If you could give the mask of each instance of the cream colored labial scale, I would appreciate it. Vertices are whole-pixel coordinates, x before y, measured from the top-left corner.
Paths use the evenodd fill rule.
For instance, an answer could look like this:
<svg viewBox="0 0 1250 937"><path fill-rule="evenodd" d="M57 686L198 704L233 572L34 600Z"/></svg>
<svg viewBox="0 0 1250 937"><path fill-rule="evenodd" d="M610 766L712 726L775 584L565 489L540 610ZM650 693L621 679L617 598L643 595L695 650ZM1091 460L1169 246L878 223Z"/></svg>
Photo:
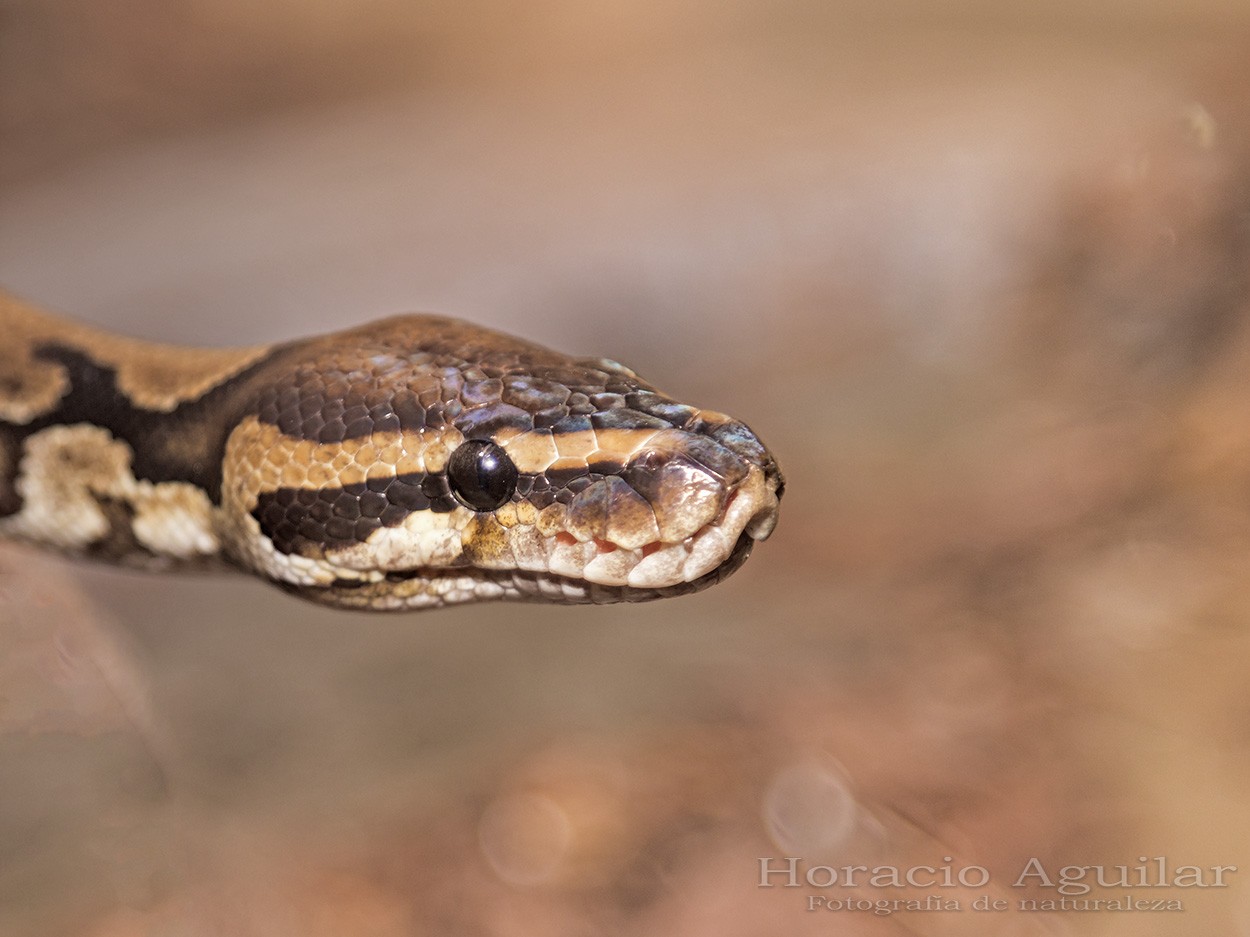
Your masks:
<svg viewBox="0 0 1250 937"><path fill-rule="evenodd" d="M335 590L335 604L363 609L382 610L413 610L458 604L470 601L483 601L524 597L524 593L513 582L482 578L467 571L464 575L445 576L434 579L414 579L388 584L388 589L382 593L353 589Z"/></svg>
<svg viewBox="0 0 1250 937"><path fill-rule="evenodd" d="M69 551L86 550L116 533L101 503L102 498L130 507L131 534L140 545L157 556L184 561L219 553L220 545L214 530L214 509L207 495L195 485L179 482L155 483L135 478L132 467L133 452L128 444L113 437L107 430L86 423L49 427L26 438L19 463L15 488L22 501L21 511L0 521L0 533L45 543Z"/></svg>
<svg viewBox="0 0 1250 937"><path fill-rule="evenodd" d="M642 549L620 546L606 551L594 540L545 535L544 531L561 531L564 506L554 505L544 511L537 525L517 524L506 529L509 559L515 559L515 567L525 571L549 572L557 576L607 586L627 586L640 589L664 588L698 579L715 569L731 554L740 536L762 512L767 512L776 499L758 468L754 466L719 518L708 518L681 540L654 544L645 555ZM475 565L505 569L512 563L483 561L474 555Z"/></svg>

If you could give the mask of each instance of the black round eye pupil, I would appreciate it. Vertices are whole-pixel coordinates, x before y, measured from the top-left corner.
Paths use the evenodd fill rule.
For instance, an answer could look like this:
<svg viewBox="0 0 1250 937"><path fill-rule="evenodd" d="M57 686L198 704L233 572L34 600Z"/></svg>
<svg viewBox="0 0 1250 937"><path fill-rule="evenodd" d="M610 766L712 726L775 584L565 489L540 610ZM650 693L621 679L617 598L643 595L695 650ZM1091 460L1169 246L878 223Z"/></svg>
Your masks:
<svg viewBox="0 0 1250 937"><path fill-rule="evenodd" d="M481 512L494 510L509 500L515 491L518 475L516 467L503 449L494 443L486 440L471 440L464 443L453 452L448 463L447 471L451 489L458 499L469 508Z"/></svg>

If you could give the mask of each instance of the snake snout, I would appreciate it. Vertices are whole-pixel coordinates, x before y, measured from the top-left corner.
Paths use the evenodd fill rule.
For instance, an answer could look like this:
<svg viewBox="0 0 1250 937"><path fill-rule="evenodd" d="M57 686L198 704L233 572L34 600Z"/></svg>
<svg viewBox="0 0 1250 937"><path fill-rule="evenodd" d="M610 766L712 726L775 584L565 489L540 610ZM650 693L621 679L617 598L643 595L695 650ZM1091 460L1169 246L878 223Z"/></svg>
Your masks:
<svg viewBox="0 0 1250 937"><path fill-rule="evenodd" d="M740 539L760 540L768 536L776 522L780 476L765 449L738 423L733 432L724 434L726 442L719 441L701 425L696 431L672 429L656 433L634 452L620 455L620 472L602 477L581 489L569 503L564 518L568 548L577 553L573 540L595 554L584 563L581 575L593 582L628 585L634 588L661 588L698 579L723 566L739 553ZM745 442L744 430L755 449Z"/></svg>

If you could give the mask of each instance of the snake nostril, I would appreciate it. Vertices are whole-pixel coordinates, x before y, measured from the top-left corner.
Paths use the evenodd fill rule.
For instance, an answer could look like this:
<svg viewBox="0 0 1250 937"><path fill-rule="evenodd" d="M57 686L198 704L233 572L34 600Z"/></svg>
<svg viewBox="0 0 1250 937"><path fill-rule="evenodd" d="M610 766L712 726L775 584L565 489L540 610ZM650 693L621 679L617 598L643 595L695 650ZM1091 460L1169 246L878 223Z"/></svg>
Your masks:
<svg viewBox="0 0 1250 937"><path fill-rule="evenodd" d="M774 493L779 502L785 492L786 484L785 479L776 461L770 458L765 468L766 479L776 479L776 485Z"/></svg>

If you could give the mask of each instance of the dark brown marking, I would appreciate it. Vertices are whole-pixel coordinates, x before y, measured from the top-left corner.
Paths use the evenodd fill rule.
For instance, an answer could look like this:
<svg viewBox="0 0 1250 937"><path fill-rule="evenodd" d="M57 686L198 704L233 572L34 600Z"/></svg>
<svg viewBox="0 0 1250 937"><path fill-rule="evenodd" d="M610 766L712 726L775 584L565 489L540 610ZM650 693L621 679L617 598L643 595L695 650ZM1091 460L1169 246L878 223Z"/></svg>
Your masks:
<svg viewBox="0 0 1250 937"><path fill-rule="evenodd" d="M696 408L675 402L649 389L627 391L624 395L626 406L634 410L661 420L677 428L686 428L697 416L698 412Z"/></svg>
<svg viewBox="0 0 1250 937"><path fill-rule="evenodd" d="M660 430L672 428L672 424L668 421L630 408L620 407L611 409L603 410L592 413L590 417L591 425L596 429L653 429Z"/></svg>
<svg viewBox="0 0 1250 937"><path fill-rule="evenodd" d="M343 547L362 542L381 527L398 527L411 512L425 510L446 514L459 505L448 489L444 477L409 472L394 477L372 478L365 482L324 489L300 489L284 488L261 493L252 514L263 532L281 553L322 556L327 548Z"/></svg>
<svg viewBox="0 0 1250 937"><path fill-rule="evenodd" d="M115 370L97 363L82 351L57 344L46 344L36 347L35 358L57 362L66 370L70 386L55 410L23 426L6 426L6 433L18 442L50 426L87 423L104 428L133 449L133 470L136 478L154 482L185 481L204 489L215 503L220 503L222 460L226 436L253 404L257 386L274 363L290 352L279 348L196 399L185 402L168 413L138 407L118 388Z"/></svg>
<svg viewBox="0 0 1250 937"><path fill-rule="evenodd" d="M677 425L665 415L630 402L678 406L632 375L606 370L603 361L571 359L528 343L444 319L402 317L308 343L308 353L270 387L261 389L256 410L258 418L291 436L327 444L362 438L377 432L435 430L453 425L467 436L485 438L505 428L524 432L553 426L561 433L598 427L662 429ZM677 414L683 422L694 411L684 408Z"/></svg>
<svg viewBox="0 0 1250 937"><path fill-rule="evenodd" d="M606 534L612 490L607 481L600 480L584 487L569 503L567 524L572 528L587 531L595 537L602 537Z"/></svg>
<svg viewBox="0 0 1250 937"><path fill-rule="evenodd" d="M555 382L525 375L512 375L504 381L503 401L524 410L535 413L554 407L562 407L568 399L570 392L566 386Z"/></svg>
<svg viewBox="0 0 1250 937"><path fill-rule="evenodd" d="M108 524L108 531L101 538L85 547L84 552L93 558L116 562L121 561L139 562L145 557L157 556L138 540L133 529L134 511L132 505L127 501L105 496L97 496L96 500Z"/></svg>
<svg viewBox="0 0 1250 937"><path fill-rule="evenodd" d="M21 440L14 427L0 421L0 517L10 516L21 510L22 500L16 489L16 484L21 453Z"/></svg>
<svg viewBox="0 0 1250 937"><path fill-rule="evenodd" d="M558 488L566 487L575 480L585 477L590 474L591 468L584 462L574 465L570 465L566 468L556 467L551 467L544 473L544 477L551 486Z"/></svg>
<svg viewBox="0 0 1250 937"><path fill-rule="evenodd" d="M590 416L570 413L552 425L552 433L569 433L586 432L593 428Z"/></svg>
<svg viewBox="0 0 1250 937"><path fill-rule="evenodd" d="M456 427L467 439L487 439L502 428L513 428L523 431L533 430L533 416L528 412L506 403L498 402L466 411L456 421Z"/></svg>
<svg viewBox="0 0 1250 937"><path fill-rule="evenodd" d="M748 471L747 463L724 446L708 436L691 434L684 440L681 451L684 458L701 466L728 484L735 485L745 477Z"/></svg>
<svg viewBox="0 0 1250 937"><path fill-rule="evenodd" d="M624 469L624 464L618 459L609 456L605 456L600 458L594 459L587 463L587 468L590 474L602 476L611 475L618 475L622 473Z"/></svg>
<svg viewBox="0 0 1250 937"><path fill-rule="evenodd" d="M462 505L452 493L446 473L407 473L396 476L378 476L359 483L324 489L282 488L260 494L252 515L280 553L322 556L326 548L347 546L364 541L380 527L399 527L410 513L423 510L446 513ZM539 510L555 502L570 503L577 494L604 476L589 475L584 468L564 474L519 474L513 501L527 501Z"/></svg>
<svg viewBox="0 0 1250 937"><path fill-rule="evenodd" d="M534 429L551 429L567 416L567 411L563 406L559 406L536 412L534 415Z"/></svg>

